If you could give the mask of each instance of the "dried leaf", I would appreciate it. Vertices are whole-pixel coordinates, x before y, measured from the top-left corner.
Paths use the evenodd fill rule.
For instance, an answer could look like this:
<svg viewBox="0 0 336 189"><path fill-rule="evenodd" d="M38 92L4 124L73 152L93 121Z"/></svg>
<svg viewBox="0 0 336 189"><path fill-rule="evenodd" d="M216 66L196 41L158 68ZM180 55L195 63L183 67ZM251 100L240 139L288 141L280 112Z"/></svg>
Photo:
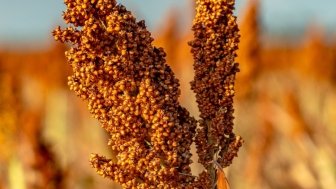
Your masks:
<svg viewBox="0 0 336 189"><path fill-rule="evenodd" d="M218 169L217 172L217 189L230 189L230 187L226 177L224 171L220 169Z"/></svg>

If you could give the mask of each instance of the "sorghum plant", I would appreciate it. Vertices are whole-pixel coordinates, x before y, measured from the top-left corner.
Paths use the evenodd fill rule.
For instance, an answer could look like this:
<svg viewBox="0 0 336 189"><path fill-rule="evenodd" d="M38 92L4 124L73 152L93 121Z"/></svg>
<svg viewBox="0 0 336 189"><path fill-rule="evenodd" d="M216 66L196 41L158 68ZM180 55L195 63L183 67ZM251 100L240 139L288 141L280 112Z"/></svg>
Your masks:
<svg viewBox="0 0 336 189"><path fill-rule="evenodd" d="M69 77L69 88L88 103L88 108L95 118L99 120L103 127L110 135L109 144L117 158L111 159L98 155L92 155L91 161L92 165L100 175L107 177L119 183L126 188L215 188L216 176L216 168L228 166L236 155L241 142L232 132L233 109L232 104L234 77L238 68L234 61L238 40L238 30L235 19L232 15L235 1L219 0L197 0L197 14L194 25L195 39L192 43L195 60L196 79L193 83L193 88L197 94L202 119L200 123L201 127L196 137L196 142L201 163L208 169L199 178L192 176L190 168L191 160L190 146L194 140L196 126L196 122L178 102L179 93L179 83L169 66L165 62L165 54L162 48L158 48L152 45L153 38L146 28L144 21L137 22L133 15L123 6L112 0L64 0L67 8L63 15L64 20L72 26L64 29L58 27L53 33L55 39L64 43L69 41L74 46L65 54L73 70L73 75Z"/></svg>
<svg viewBox="0 0 336 189"><path fill-rule="evenodd" d="M175 188L190 184L194 178L190 176L190 147L195 130L196 124L195 120L189 116L187 111L178 104L179 88L178 81L169 67L165 62L163 49L153 47L151 35L146 29L143 21L137 22L131 13L122 6L111 0L106 1L78 1L66 0L65 2L68 8L64 15L65 20L75 26L64 30L56 29L54 33L55 38L63 42L71 42L77 45L65 53L75 73L69 79L70 88L89 103L89 110L101 123L111 136L109 144L117 156L116 162L94 154L90 161L100 174L118 182L127 188L137 187L142 188Z"/></svg>
<svg viewBox="0 0 336 189"><path fill-rule="evenodd" d="M260 11L260 4L259 0L250 0L245 10L240 23L240 32L241 36L242 36L240 40L237 61L239 61L239 64L241 71L237 76L236 88L238 92L235 96L239 99L244 99L244 97L251 95L253 89L253 85L260 74L261 70L261 50L262 46L260 41L261 37Z"/></svg>
<svg viewBox="0 0 336 189"><path fill-rule="evenodd" d="M16 74L14 74L17 67L12 64L6 64L0 56L0 90L2 91L0 94L0 160L1 164L5 167L13 154L14 154L14 148L17 137L18 130L17 125L19 125L18 120L21 108L18 102L20 98L18 93L19 89L18 84L19 83L18 78ZM9 145L13 148L8 148ZM1 169L0 174L3 174Z"/></svg>
<svg viewBox="0 0 336 189"><path fill-rule="evenodd" d="M207 171L203 173L213 181L216 180L216 172L214 164L221 167L229 166L242 143L242 139L233 133L233 107L234 85L236 72L239 71L238 64L234 62L239 41L238 27L236 22L236 18L233 14L235 0L196 0L196 14L193 25L194 39L190 44L192 48L192 53L194 57L194 61L195 77L191 84L196 96L201 118L199 122L201 128L197 130L195 141L199 158L199 162L203 164Z"/></svg>

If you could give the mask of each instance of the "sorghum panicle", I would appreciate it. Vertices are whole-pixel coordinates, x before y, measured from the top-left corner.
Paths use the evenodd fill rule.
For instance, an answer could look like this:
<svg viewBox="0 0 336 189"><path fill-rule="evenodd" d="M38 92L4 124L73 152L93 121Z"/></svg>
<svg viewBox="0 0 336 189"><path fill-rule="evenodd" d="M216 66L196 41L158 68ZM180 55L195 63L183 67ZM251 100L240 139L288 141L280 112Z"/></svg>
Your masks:
<svg viewBox="0 0 336 189"><path fill-rule="evenodd" d="M215 179L215 172L214 163L222 167L226 167L230 165L233 159L237 154L238 150L242 143L242 139L233 133L233 103L235 74L239 71L237 62L235 64L236 50L238 49L239 37L239 30L236 22L236 18L233 14L235 0L196 0L196 15L193 24L194 40L190 43L194 60L195 77L191 84L196 96L201 118L200 123L200 129L198 129L195 141L199 158L199 162L205 166L207 170L206 174L213 180Z"/></svg>
<svg viewBox="0 0 336 189"><path fill-rule="evenodd" d="M259 0L250 0L245 10L239 25L241 37L240 40L237 60L239 64L241 71L237 76L237 81L235 87L238 92L236 96L238 100L243 99L247 96L251 95L253 89L253 85L260 74L261 70L261 45L260 40L261 36L260 11L260 4Z"/></svg>
<svg viewBox="0 0 336 189"><path fill-rule="evenodd" d="M117 160L113 161L102 156L93 155L91 159L92 166L97 169L98 173L119 183L126 188L185 188L194 180L190 172L191 157L190 148L196 128L196 122L178 102L179 90L179 83L169 66L165 62L165 54L162 48L157 48L152 45L153 38L146 28L144 21L137 22L133 15L122 6L111 0L64 0L67 7L64 17L65 21L72 26L65 29L57 28L53 33L55 39L64 42L70 42L73 46L66 54L67 59L73 69L73 73L68 82L70 89L83 99L88 102L88 107L93 116L99 120L102 125L110 135L109 145L116 154Z"/></svg>

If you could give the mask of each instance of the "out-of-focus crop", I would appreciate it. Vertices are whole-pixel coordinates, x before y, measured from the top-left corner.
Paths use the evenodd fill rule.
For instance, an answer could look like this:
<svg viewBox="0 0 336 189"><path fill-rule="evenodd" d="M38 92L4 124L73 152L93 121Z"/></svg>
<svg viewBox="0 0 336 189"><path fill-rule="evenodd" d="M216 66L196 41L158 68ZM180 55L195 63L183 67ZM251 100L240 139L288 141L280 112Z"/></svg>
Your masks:
<svg viewBox="0 0 336 189"><path fill-rule="evenodd" d="M164 153L144 161L152 167L138 166L165 184L176 178L187 178L183 184L193 187L213 189L215 175L217 179L217 188L260 189L325 189L336 188L336 128L336 94L335 80L336 56L336 34L331 28L323 28L317 20L306 28L305 34L293 35L293 27L284 28L284 36L266 30L263 21L266 1L250 0L243 9L237 11L240 37L236 60L239 64L240 73L235 76L234 107L235 111L234 130L244 138L244 146L240 149L238 158L228 167L219 164L221 156L216 153L213 159L208 157L204 166L198 162L197 150L194 140L186 157L178 162L193 160L188 164L180 163L186 170L173 166L176 176L167 178L166 172L160 173L168 165L163 161L155 168L155 162L167 159ZM88 155L93 152L106 155L115 164L119 161L137 162L137 157L144 157L140 153L132 157L127 151L120 155L105 143L112 137L98 126L98 121L90 115L85 104L67 86L67 76L74 73L66 62L64 51L71 47L69 42L67 45L34 41L28 45L16 42L0 45L0 189L56 188L107 189L121 189L120 185L108 179L103 179L90 167ZM188 17L191 25L192 15L187 15L185 10L173 9L154 31L151 45L145 46L147 50L133 55L133 57L143 57L140 62L145 72L152 70L166 78L174 78L174 82L169 83L150 75L138 77L138 83L147 77L150 81L148 85L144 82L142 99L146 99L147 104L140 102L142 115L148 115L147 120L152 120L150 111L163 110L164 115L175 120L172 128L179 127L182 115L176 119L175 111L152 105L160 102L154 102L152 96L157 87L166 86L168 92L170 84L179 85L182 94L174 96L167 92L169 107L185 107L190 114L191 127L195 127L196 121L204 119L199 110L195 92L190 89L190 81L198 80L193 69L194 55L201 59L203 49L190 51L189 41L200 41L205 50L210 48L208 44L215 41L211 38L193 38L194 31L185 28L188 24L184 19ZM127 103L135 98L129 89L138 84L132 85L131 79L117 85L126 89L113 88L126 93L120 93L115 97L119 103L130 96ZM167 146L153 142L149 136L144 145L147 151L171 151L178 155L182 153L173 150L179 147L189 147L185 144L161 150L157 146ZM140 128L150 130L150 137L162 134L161 138L165 141L164 131L155 133L152 125L156 130L170 121L161 124L161 119L157 119L157 124L146 123ZM114 47L122 47L117 52L122 52L123 45L147 43L148 36L144 40L129 42L127 34L130 28ZM108 170L110 165L105 163L101 156L95 155L94 165L102 165L98 171ZM126 131L133 123L126 126L129 110L121 123L119 118L112 121L114 125L118 124ZM116 61L120 69L133 70L134 66L130 61L125 65L120 61ZM127 28L135 25L121 17L117 16L120 21L111 23L125 23ZM99 73L89 79L109 80L101 75L112 75ZM175 141L185 141L176 134L174 139L167 137L170 145ZM120 60L125 61L132 51L125 50L126 54L120 56ZM203 67L210 70L206 74L221 73L212 68ZM104 109L97 106L92 103L91 111ZM198 129L205 130L198 122L194 134L195 137ZM204 17L199 16L196 23L205 22ZM102 43L102 47L107 46L98 37L95 44ZM211 65L211 59L205 59L203 65ZM193 1L189 8L194 10L197 1ZM169 66L175 72L160 70ZM160 46L168 53L163 58ZM170 96L179 97L178 101L172 101ZM206 1L210 12L212 10L210 1ZM209 28L204 34L210 34L214 29ZM101 63L94 69L106 68ZM88 72L78 70L86 78ZM207 20L215 19L209 12ZM212 172L211 176L205 170L205 166ZM93 30L91 35L104 30ZM294 7L298 11L306 6ZM145 62L154 58L160 61ZM89 67L87 63L77 67ZM142 31L149 35L147 28ZM215 44L213 53L218 51ZM154 53L154 48L158 49L159 53ZM107 85L106 90L115 85ZM109 57L106 53L100 57ZM225 31L216 36L223 36ZM144 149L139 144L139 151ZM229 66L232 62L224 62ZM117 112L125 112L120 108ZM206 120L214 120L208 116ZM197 10L201 10L198 3ZM126 9L125 14L130 15ZM230 137L224 139L230 141Z"/></svg>

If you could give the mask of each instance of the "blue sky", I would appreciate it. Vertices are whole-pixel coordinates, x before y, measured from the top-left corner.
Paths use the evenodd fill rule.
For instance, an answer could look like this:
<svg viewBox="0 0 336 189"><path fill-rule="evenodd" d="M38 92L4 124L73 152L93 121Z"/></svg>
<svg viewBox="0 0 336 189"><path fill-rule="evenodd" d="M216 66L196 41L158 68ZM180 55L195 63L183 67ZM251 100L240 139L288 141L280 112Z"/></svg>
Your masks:
<svg viewBox="0 0 336 189"><path fill-rule="evenodd" d="M51 29L57 25L62 23L61 16L62 10L64 9L63 0L0 0L0 42L16 42L25 41L46 40L49 38ZM276 33L296 31L303 32L307 24L316 23L331 30L336 31L336 0L261 0L262 4L262 18L264 27L267 32ZM176 7L179 11L179 15L182 23L186 23L186 28L190 26L190 20L191 11L188 5L191 4L191 0L121 0L129 9L134 11L138 17L145 20L152 31L165 24L163 22L168 11ZM237 0L237 6L239 11L244 6L247 0Z"/></svg>
<svg viewBox="0 0 336 189"><path fill-rule="evenodd" d="M336 0L263 0L262 7L262 18L265 25L268 30L272 32L283 31L289 31L292 29L296 30L300 30L304 29L307 24L317 24L330 30L336 31Z"/></svg>

